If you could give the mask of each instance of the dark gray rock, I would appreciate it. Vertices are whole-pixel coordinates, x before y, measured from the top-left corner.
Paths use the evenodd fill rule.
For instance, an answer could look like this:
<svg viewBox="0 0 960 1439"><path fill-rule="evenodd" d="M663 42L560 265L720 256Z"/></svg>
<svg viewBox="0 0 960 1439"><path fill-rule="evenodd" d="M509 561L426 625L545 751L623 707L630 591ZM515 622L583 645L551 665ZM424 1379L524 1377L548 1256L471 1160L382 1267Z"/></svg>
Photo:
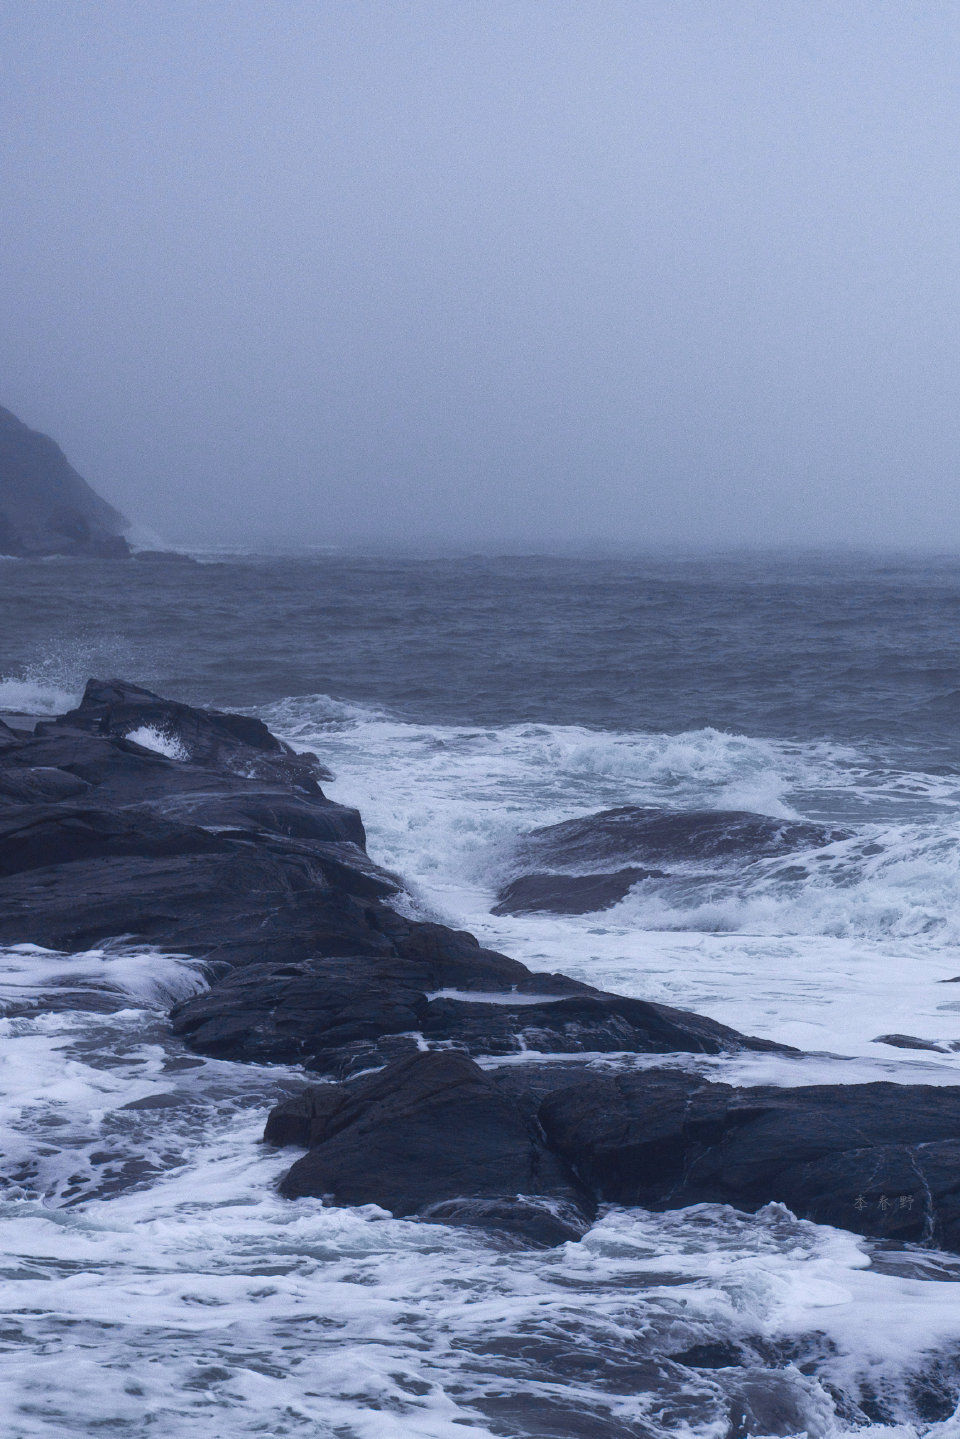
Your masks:
<svg viewBox="0 0 960 1439"><path fill-rule="evenodd" d="M126 558L130 552L124 533L127 524L117 511L93 491L69 463L56 443L44 434L30 429L9 411L0 407L0 553L24 558L57 555L79 556L105 559Z"/></svg>
<svg viewBox="0 0 960 1439"><path fill-rule="evenodd" d="M323 1069L336 1064L336 1051L348 1044L417 1030L428 1004L425 992L430 980L427 971L392 956L367 953L328 957L312 957L296 963L269 962L247 966L223 978L212 991L197 996L173 1010L174 1030L206 1054L260 1062L300 1062Z"/></svg>
<svg viewBox="0 0 960 1439"><path fill-rule="evenodd" d="M309 1068L337 1076L386 1063L399 1052L396 1044L382 1045L385 1036L410 1036L404 1049L454 1047L477 1057L537 1051L547 1054L717 1052L740 1048L777 1048L700 1017L653 1003L608 995L581 985L569 994L531 1004L505 989L501 1001L430 996L446 987L451 973L443 954L421 959L366 953L323 958L315 955L297 964L270 962L248 966L222 979L210 992L195 996L173 1010L174 1028L202 1052L235 1059L303 1063ZM471 951L471 980L474 987L488 991L502 986L501 956L478 948ZM462 974L462 961L454 957L453 973ZM527 972L528 985L540 977Z"/></svg>
<svg viewBox="0 0 960 1439"><path fill-rule="evenodd" d="M576 867L613 861L622 864L700 863L763 858L823 846L849 836L849 831L804 821L784 820L742 811L671 811L656 807L624 806L533 830L523 837L517 849L522 860Z"/></svg>
<svg viewBox="0 0 960 1439"><path fill-rule="evenodd" d="M602 993L584 986L580 992L535 1003L514 1003L508 994L497 1003L450 997L433 1000L423 1014L421 1028L424 1038L433 1042L453 1042L475 1055L506 1055L529 1050L547 1054L598 1053L665 1053L681 1051L713 1054L735 1048L780 1048L760 1040L748 1039L723 1025L696 1015L651 1002Z"/></svg>
<svg viewBox="0 0 960 1439"><path fill-rule="evenodd" d="M873 1042L882 1043L893 1047L917 1050L923 1050L944 1053L949 1052L945 1047L934 1042L903 1034L896 1033L877 1036Z"/></svg>
<svg viewBox="0 0 960 1439"><path fill-rule="evenodd" d="M399 884L366 856L359 815L325 799L314 759L294 754L254 720L191 709L121 682L91 683L77 711L28 733L0 733L0 943L28 941L70 951L126 936L211 961L212 987L174 1009L173 1026L199 1053L260 1062L295 1062L346 1082L315 1087L273 1111L267 1138L308 1147L285 1181L285 1193L379 1204L397 1214L498 1229L530 1242L555 1243L581 1233L599 1199L658 1208L713 1200L750 1209L779 1199L802 1215L897 1240L922 1239L960 1248L960 1091L891 1085L822 1086L799 1089L734 1089L676 1070L637 1071L612 1056L779 1048L681 1010L602 992L562 975L536 973L460 931L407 918L389 903ZM176 758L142 746L128 737L141 726L176 740ZM798 827L759 838L749 815L752 848L800 843ZM522 1054L524 1061L485 1073L469 1058Z"/></svg>
<svg viewBox="0 0 960 1439"><path fill-rule="evenodd" d="M782 1202L801 1217L875 1236L933 1243L952 1249L960 1249L960 1089L885 1083L787 1088L733 1088L673 1070L599 1075L548 1094L537 1111L547 1143L569 1163L583 1183L599 1198L660 1210L704 1202L727 1203L750 1212L771 1201Z"/></svg>
<svg viewBox="0 0 960 1439"><path fill-rule="evenodd" d="M118 937L158 944L174 951L233 966L259 962L266 952L278 962L298 961L316 953L389 953L390 943L379 931L364 903L325 882L321 868L303 857L279 856L249 845L233 845L223 853L148 857L112 857L37 868L0 879L0 943L30 942L56 949L81 950Z"/></svg>
<svg viewBox="0 0 960 1439"><path fill-rule="evenodd" d="M472 1061L458 1053L421 1054L347 1086L325 1086L311 1098L291 1102L301 1110L312 1103L308 1132L312 1148L289 1170L280 1187L287 1197L321 1196L341 1204L377 1204L398 1217L415 1215L434 1222L476 1224L512 1232L530 1242L552 1244L580 1237L593 1218L593 1205L511 1099ZM272 1117L266 1135L274 1143L287 1134L282 1117Z"/></svg>
<svg viewBox="0 0 960 1439"><path fill-rule="evenodd" d="M88 782L64 770L49 766L24 766L0 771L0 808L21 804L32 804L75 799L90 789Z"/></svg>
<svg viewBox="0 0 960 1439"><path fill-rule="evenodd" d="M247 784L215 793L191 791L176 793L152 806L165 815L185 823L261 837L275 837L330 843L350 843L360 852L365 849L366 837L359 813L354 809L328 801L319 806L314 795L308 798L279 789L266 789Z"/></svg>
<svg viewBox="0 0 960 1439"><path fill-rule="evenodd" d="M620 902L635 884L650 878L666 878L665 871L628 867L611 873L576 875L552 872L526 874L512 881L499 891L498 900L491 913L498 915L546 912L557 914L580 914L603 910Z"/></svg>
<svg viewBox="0 0 960 1439"><path fill-rule="evenodd" d="M173 823L154 815L141 815L80 807L74 804L10 806L0 816L0 878L32 870L104 857L166 857L222 852L228 848L226 841L202 828Z"/></svg>
<svg viewBox="0 0 960 1439"><path fill-rule="evenodd" d="M175 746L191 764L237 774L247 778L277 777L308 794L318 793L319 766L314 755L300 756L276 737L256 718L194 707L165 699L144 688L116 679L108 681L89 680L79 706L53 721L51 726L82 730L123 740L143 730L152 731Z"/></svg>

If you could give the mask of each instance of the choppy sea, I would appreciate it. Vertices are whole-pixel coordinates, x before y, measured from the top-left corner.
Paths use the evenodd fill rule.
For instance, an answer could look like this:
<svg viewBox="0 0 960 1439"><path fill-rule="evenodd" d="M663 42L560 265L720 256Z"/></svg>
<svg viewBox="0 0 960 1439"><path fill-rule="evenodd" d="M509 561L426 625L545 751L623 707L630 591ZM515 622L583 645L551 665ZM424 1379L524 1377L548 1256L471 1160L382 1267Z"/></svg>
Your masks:
<svg viewBox="0 0 960 1439"><path fill-rule="evenodd" d="M557 969L615 990L678 1005L805 1050L800 1060L772 1055L677 1060L735 1083L960 1082L960 988L945 983L960 973L960 559L857 556L626 559L207 555L195 564L0 561L0 710L55 713L76 700L87 676L118 674L178 698L257 713L290 742L315 750L336 774L327 793L361 808L373 857L406 878L410 910L451 923L537 968ZM770 1207L753 1216L712 1205L659 1214L610 1207L583 1241L551 1251L519 1251L492 1237L278 1198L272 1185L291 1160L259 1145L265 1113L292 1072L192 1057L166 1033L165 1009L206 981L195 962L127 946L63 956L22 946L0 956L0 1417L9 1439L115 1435L180 1439L309 1436L337 1439L642 1439L809 1435L960 1437L960 1258L874 1243ZM490 914L525 829L622 804L749 811L841 823L851 836L812 851L647 879L611 910L578 916ZM938 1043L943 1052L895 1049L876 1041L891 1030ZM63 1002L88 990L96 1009Z"/></svg>

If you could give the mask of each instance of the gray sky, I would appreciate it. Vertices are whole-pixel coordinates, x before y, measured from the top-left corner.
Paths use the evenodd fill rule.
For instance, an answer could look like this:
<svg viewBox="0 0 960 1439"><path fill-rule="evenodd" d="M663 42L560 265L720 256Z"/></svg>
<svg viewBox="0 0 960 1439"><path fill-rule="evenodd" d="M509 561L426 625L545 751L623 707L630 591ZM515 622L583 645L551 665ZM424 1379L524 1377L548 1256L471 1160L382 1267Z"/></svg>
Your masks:
<svg viewBox="0 0 960 1439"><path fill-rule="evenodd" d="M0 402L57 438L79 470L112 502L171 541L566 543L960 543L960 9L956 4L839 0L375 0L0 0Z"/></svg>

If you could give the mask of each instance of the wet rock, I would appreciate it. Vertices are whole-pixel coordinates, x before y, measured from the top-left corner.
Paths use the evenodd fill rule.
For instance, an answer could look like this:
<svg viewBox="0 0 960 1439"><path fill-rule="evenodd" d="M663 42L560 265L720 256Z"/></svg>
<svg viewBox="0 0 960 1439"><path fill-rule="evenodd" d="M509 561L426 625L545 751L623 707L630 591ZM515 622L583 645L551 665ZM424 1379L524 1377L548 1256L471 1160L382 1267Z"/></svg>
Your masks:
<svg viewBox="0 0 960 1439"><path fill-rule="evenodd" d="M0 879L0 943L30 942L62 950L84 949L117 937L161 945L173 951L233 966L257 962L268 952L279 962L296 961L317 953L389 953L390 945L371 921L363 902L329 885L316 865L301 857L277 856L250 846L234 846L221 854L178 855L167 858L108 858L40 868Z"/></svg>
<svg viewBox="0 0 960 1439"><path fill-rule="evenodd" d="M319 767L274 739L257 720L192 710L121 682L90 682L78 709L0 747L0 939L66 949L81 948L122 936L236 964L260 960L266 950L278 963L319 952L364 953L389 950L364 903L397 893L398 882L369 860L357 811L328 802L317 782ZM191 746L191 760L178 759L143 747L127 737L134 717ZM262 759L270 764L266 777L258 767Z"/></svg>
<svg viewBox="0 0 960 1439"><path fill-rule="evenodd" d="M381 1204L392 1212L500 1230L526 1242L555 1243L580 1234L593 1213L586 1185L604 1193L589 1140L567 1158L564 1135L549 1140L540 1114L578 1082L609 1084L607 1072L584 1081L587 1056L778 1048L681 1010L602 992L561 974L537 974L464 932L408 918L390 904L400 882L368 859L358 813L326 800L315 759L294 754L254 719L192 709L120 681L89 683L81 704L67 716L0 739L0 943L28 942L69 952L120 939L151 944L208 961L211 987L174 1008L172 1026L196 1052L234 1060L293 1063L348 1083L315 1087L273 1111L267 1137L309 1147L285 1182L285 1192ZM485 1074L469 1056L524 1058L522 1063ZM580 1073L533 1055L582 1057Z"/></svg>
<svg viewBox="0 0 960 1439"><path fill-rule="evenodd" d="M503 1055L525 1051L561 1054L583 1052L665 1053L679 1051L711 1054L738 1047L764 1048L764 1042L745 1038L714 1021L650 1002L583 989L581 993L534 1003L514 1003L508 994L498 1003L447 998L431 1001L422 1016L421 1031L427 1041L452 1041L475 1055Z"/></svg>
<svg viewBox="0 0 960 1439"><path fill-rule="evenodd" d="M235 1059L301 1063L322 1073L340 1076L387 1063L399 1053L395 1042L384 1046L386 1036L408 1035L403 1049L454 1047L474 1056L498 1056L534 1051L547 1054L718 1052L740 1048L778 1048L701 1017L653 1003L610 995L580 985L564 995L537 997L502 987L501 956L477 947L470 951L470 980L478 994L438 995L454 975L462 981L465 964L455 955L449 967L443 952L420 957L367 954L305 959L298 964L268 962L247 967L222 979L210 992L191 998L173 1010L174 1029L202 1052ZM528 990L540 976L525 972Z"/></svg>
<svg viewBox="0 0 960 1439"><path fill-rule="evenodd" d="M459 1053L419 1054L374 1076L339 1087L343 1092L339 1104L324 1087L309 1123L310 1149L283 1178L280 1191L289 1197L320 1196L340 1204L377 1204L399 1217L415 1215L436 1222L478 1224L517 1233L528 1241L551 1244L582 1235L592 1219L593 1206L562 1164L546 1147L518 1108L470 1059ZM275 1120L267 1133L276 1136L283 1132Z"/></svg>
<svg viewBox="0 0 960 1439"><path fill-rule="evenodd" d="M428 1004L425 991L430 979L427 973L392 956L352 954L334 957L312 957L297 963L270 963L249 965L223 978L211 992L194 997L173 1011L174 1030L206 1054L259 1062L298 1062L326 1068L331 1052L357 1041L417 1030Z"/></svg>
<svg viewBox="0 0 960 1439"><path fill-rule="evenodd" d="M300 840L352 844L362 851L367 841L358 810L325 800L323 804L279 789L254 788L248 784L226 792L210 793L191 791L172 795L167 801L153 804L165 815L187 823L259 837L283 837Z"/></svg>
<svg viewBox="0 0 960 1439"><path fill-rule="evenodd" d="M599 1198L661 1210L701 1202L727 1203L750 1212L772 1201L784 1203L799 1216L880 1237L929 1242L960 1249L960 1090L933 1086L909 1086L886 1083L788 1088L734 1088L675 1071L599 1075L546 1096L537 1112L546 1139Z"/></svg>
<svg viewBox="0 0 960 1439"><path fill-rule="evenodd" d="M882 1035L875 1038L873 1042L886 1044L894 1047L907 1049L932 1051L942 1053L950 1052L944 1047L934 1042L911 1036L897 1033Z"/></svg>
<svg viewBox="0 0 960 1439"><path fill-rule="evenodd" d="M12 804L38 804L73 799L84 794L90 787L88 782L64 770L48 766L25 766L15 769L9 768L0 772L0 808Z"/></svg>
<svg viewBox="0 0 960 1439"><path fill-rule="evenodd" d="M564 866L593 865L610 860L627 864L694 863L758 859L826 845L849 836L849 831L804 821L785 820L743 811L672 811L656 807L624 806L533 830L522 838L517 853L526 861L545 859Z"/></svg>
<svg viewBox="0 0 960 1439"><path fill-rule="evenodd" d="M193 764L257 778L275 772L307 793L317 793L318 766L314 756L298 757L292 749L274 736L263 722L252 717L199 708L167 700L142 687L116 679L108 681L89 680L79 706L51 723L57 725L121 739L147 733L179 752L179 756Z"/></svg>
<svg viewBox="0 0 960 1439"><path fill-rule="evenodd" d="M492 911L495 915L547 912L557 914L580 914L603 910L620 902L634 885L645 879L666 877L663 871L629 867L611 873L582 875L572 875L552 872L526 874L514 880L499 891L497 904Z"/></svg>
<svg viewBox="0 0 960 1439"><path fill-rule="evenodd" d="M225 841L198 827L175 824L152 815L133 815L71 805L51 806L13 807L0 816L0 877L17 874L27 870L110 856L131 856L156 857L221 852L227 847Z"/></svg>

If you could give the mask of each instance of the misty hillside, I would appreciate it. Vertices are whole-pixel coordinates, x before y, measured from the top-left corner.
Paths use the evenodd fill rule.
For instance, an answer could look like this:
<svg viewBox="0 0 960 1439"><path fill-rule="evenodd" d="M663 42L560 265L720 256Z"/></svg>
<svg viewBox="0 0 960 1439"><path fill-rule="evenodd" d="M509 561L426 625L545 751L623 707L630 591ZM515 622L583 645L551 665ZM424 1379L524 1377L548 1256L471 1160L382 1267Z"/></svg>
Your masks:
<svg viewBox="0 0 960 1439"><path fill-rule="evenodd" d="M53 439L24 425L14 414L0 406L0 554L19 556L71 555L107 558L127 556L131 551L123 534L127 522L116 510L101 498L72 467Z"/></svg>

